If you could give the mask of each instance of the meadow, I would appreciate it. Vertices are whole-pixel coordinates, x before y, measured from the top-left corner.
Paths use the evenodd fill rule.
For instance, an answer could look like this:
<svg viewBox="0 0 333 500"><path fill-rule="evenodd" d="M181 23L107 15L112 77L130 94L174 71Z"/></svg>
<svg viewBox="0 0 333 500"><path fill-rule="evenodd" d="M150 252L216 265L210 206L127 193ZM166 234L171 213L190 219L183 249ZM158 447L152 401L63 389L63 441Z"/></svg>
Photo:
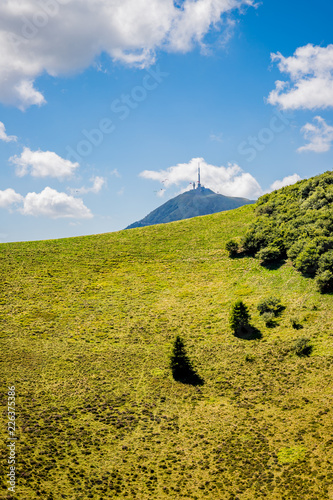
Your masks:
<svg viewBox="0 0 333 500"><path fill-rule="evenodd" d="M320 295L313 280L299 274L288 260L272 269L260 266L258 259L248 257L229 259L224 244L231 238L239 240L254 219L254 207L250 205L232 211L160 225L106 234L59 240L0 244L1 274L0 288L2 420L1 435L6 444L7 387L15 385L17 397L17 493L13 496L6 491L7 448L1 447L2 498L57 500L61 499L220 500L316 500L333 499L333 432L332 403L333 319L332 294ZM188 356L205 384L196 386L173 381L169 359L175 335L183 336ZM228 322L231 306L239 298L249 307L252 323L263 336L252 341L234 337ZM273 326L267 327L257 309L259 301L272 295L280 298L285 308ZM297 356L293 348L297 339L309 338L313 350L309 356ZM298 329L293 328L291 318L297 318Z"/></svg>

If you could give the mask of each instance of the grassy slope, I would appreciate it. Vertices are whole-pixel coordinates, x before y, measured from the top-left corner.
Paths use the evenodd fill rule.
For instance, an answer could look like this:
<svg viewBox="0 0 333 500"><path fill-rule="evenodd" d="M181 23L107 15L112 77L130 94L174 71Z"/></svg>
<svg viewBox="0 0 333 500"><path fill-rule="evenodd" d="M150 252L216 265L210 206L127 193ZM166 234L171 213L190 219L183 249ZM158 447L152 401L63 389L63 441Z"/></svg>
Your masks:
<svg viewBox="0 0 333 500"><path fill-rule="evenodd" d="M20 442L18 448L18 498L23 499L166 499L324 499L333 498L332 412L331 371L333 355L332 296L320 296L315 290L313 282L302 277L287 263L279 269L270 271L261 267L254 258L229 260L223 247L227 239L241 235L254 218L252 205L232 211L168 224L102 235L62 240L1 245L1 361L4 392L7 385L15 384L18 396L17 405ZM168 366L168 357L174 336L180 333L184 336L189 356L206 383L201 387L186 386L173 381ZM234 338L228 326L229 307L240 296L250 307L254 323L262 332L263 339L248 341ZM267 329L256 311L258 300L271 294L279 296L287 307L276 328ZM313 339L314 351L310 358L299 358L286 351L289 340L306 335ZM304 326L303 330L293 330L288 317L298 315ZM3 448L1 466L5 464L7 451ZM254 358L252 362L245 360L248 354Z"/></svg>

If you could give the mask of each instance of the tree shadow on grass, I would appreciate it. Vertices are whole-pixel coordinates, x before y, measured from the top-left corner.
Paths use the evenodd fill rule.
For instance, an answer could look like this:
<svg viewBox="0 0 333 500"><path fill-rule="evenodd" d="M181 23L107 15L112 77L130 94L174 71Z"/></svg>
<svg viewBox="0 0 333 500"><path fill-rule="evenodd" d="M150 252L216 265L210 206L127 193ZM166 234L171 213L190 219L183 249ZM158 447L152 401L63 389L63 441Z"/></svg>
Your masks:
<svg viewBox="0 0 333 500"><path fill-rule="evenodd" d="M203 378L197 373L191 365L189 365L185 367L180 371L176 370L173 370L173 376L174 380L181 383L190 385L195 386L201 386L205 383L204 382Z"/></svg>
<svg viewBox="0 0 333 500"><path fill-rule="evenodd" d="M279 327L279 323L275 320L273 319L271 320L270 320L265 323L267 328L268 328L272 329L277 327L278 325Z"/></svg>
<svg viewBox="0 0 333 500"><path fill-rule="evenodd" d="M235 337L245 340L258 340L262 338L262 333L255 327L251 325L247 325L240 328L234 333Z"/></svg>
<svg viewBox="0 0 333 500"><path fill-rule="evenodd" d="M191 362L186 353L186 352L183 340L180 336L177 336L174 343L172 356L171 357L171 367L172 373L174 380L182 383L191 385L196 386L203 385L204 381L198 374L193 367Z"/></svg>
<svg viewBox="0 0 333 500"><path fill-rule="evenodd" d="M280 259L280 260L268 263L262 263L261 266L269 270L277 270L285 264L286 260L284 259Z"/></svg>
<svg viewBox="0 0 333 500"><path fill-rule="evenodd" d="M300 352L302 353L296 354L300 357L309 357L311 354L313 350L313 346L307 346Z"/></svg>
<svg viewBox="0 0 333 500"><path fill-rule="evenodd" d="M241 259L251 256L252 257L254 257L254 254L252 255L247 254L245 251L240 250L236 253L229 254L229 258L234 260Z"/></svg>

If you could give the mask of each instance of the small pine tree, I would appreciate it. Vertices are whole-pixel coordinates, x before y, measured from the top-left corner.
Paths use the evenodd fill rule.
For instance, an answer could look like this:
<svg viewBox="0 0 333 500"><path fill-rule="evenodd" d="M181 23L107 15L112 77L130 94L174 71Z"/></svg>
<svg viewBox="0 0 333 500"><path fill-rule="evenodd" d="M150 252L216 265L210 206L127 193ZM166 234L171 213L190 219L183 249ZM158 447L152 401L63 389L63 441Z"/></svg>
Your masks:
<svg viewBox="0 0 333 500"><path fill-rule="evenodd" d="M187 356L183 339L177 334L173 347L172 354L170 358L170 365L173 375L174 379L177 380L181 379L187 375L192 368L191 363Z"/></svg>
<svg viewBox="0 0 333 500"><path fill-rule="evenodd" d="M239 299L233 306L231 311L230 318L230 325L234 332L236 334L246 330L249 325L250 317L247 306Z"/></svg>

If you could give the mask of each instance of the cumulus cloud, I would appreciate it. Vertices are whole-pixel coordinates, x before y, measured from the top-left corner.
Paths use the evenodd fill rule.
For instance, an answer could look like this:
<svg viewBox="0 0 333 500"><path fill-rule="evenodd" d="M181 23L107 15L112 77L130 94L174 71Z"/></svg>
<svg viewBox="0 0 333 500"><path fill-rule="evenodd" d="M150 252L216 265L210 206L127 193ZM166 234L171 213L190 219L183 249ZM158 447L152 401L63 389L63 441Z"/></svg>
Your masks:
<svg viewBox="0 0 333 500"><path fill-rule="evenodd" d="M90 179L92 183L92 186L87 188L86 187L82 187L77 189L72 189L70 190L71 194L83 194L92 193L96 194L100 192L102 188L106 183L106 182L105 178L97 176Z"/></svg>
<svg viewBox="0 0 333 500"><path fill-rule="evenodd" d="M63 218L86 219L93 217L92 213L84 204L82 200L66 194L67 193L59 192L47 186L42 192L38 193L32 192L28 193L25 197L17 193L11 188L5 190L0 192L0 208L4 208L11 209L13 205L22 205L16 209L24 215L41 216L45 216L54 219Z"/></svg>
<svg viewBox="0 0 333 500"><path fill-rule="evenodd" d="M197 180L197 172L199 163L201 167L201 181L204 186L227 196L239 197L243 197L252 199L256 198L262 194L262 190L259 184L251 174L244 172L237 164L230 164L226 167L207 164L203 158L193 158L189 163L185 163L170 167L165 170L155 171L146 170L140 173L141 177L158 181L164 184L164 190L173 185L180 186L186 182L188 184Z"/></svg>
<svg viewBox="0 0 333 500"><path fill-rule="evenodd" d="M291 185L301 180L301 178L298 174L294 174L290 176L288 176L286 177L281 180L277 180L271 185L269 190L267 191L269 192L280 189L283 187Z"/></svg>
<svg viewBox="0 0 333 500"><path fill-rule="evenodd" d="M8 208L15 204L17 204L23 201L23 196L15 192L12 188L8 188L8 189L1 191L0 192L0 208Z"/></svg>
<svg viewBox="0 0 333 500"><path fill-rule="evenodd" d="M300 147L297 151L300 152L313 151L311 152L321 153L329 151L333 142L333 127L327 124L325 120L321 116L316 116L314 119L315 124L308 123L300 130L303 132L304 138L309 142L304 146Z"/></svg>
<svg viewBox="0 0 333 500"><path fill-rule="evenodd" d="M13 135L9 136L6 134L6 130L4 125L1 121L0 124L0 140L5 141L3 142L8 142L17 141L17 137Z"/></svg>
<svg viewBox="0 0 333 500"><path fill-rule="evenodd" d="M154 62L157 50L184 52L191 50L195 44L204 44L205 35L213 29L217 30L222 16L242 7L254 5L254 0L185 0L181 3L171 0L90 0L39 0L12 0L8 2L0 2L0 100L7 104L16 105L23 110L32 105L41 105L45 103L45 98L35 85L36 78L45 72L52 76L57 76L71 74L87 68L104 51L115 61L144 67ZM89 29L82 28L89 25Z"/></svg>
<svg viewBox="0 0 333 500"><path fill-rule="evenodd" d="M62 158L53 152L47 151L32 151L28 148L26 146L20 156L15 155L9 159L16 167L16 174L21 177L30 173L33 177L37 177L41 178L50 177L61 179L71 177L76 169L79 167L79 163L70 161Z"/></svg>
<svg viewBox="0 0 333 500"><path fill-rule="evenodd" d="M269 95L268 102L273 105L279 105L283 110L300 109L308 109L312 110L322 108L333 107L333 44L326 47L316 46L309 44L308 45L298 48L292 57L284 57L281 53L271 54L272 61L277 63L280 71L289 75L290 81L276 81L276 87Z"/></svg>
<svg viewBox="0 0 333 500"><path fill-rule="evenodd" d="M42 192L38 193L32 192L27 194L23 201L23 208L20 210L23 215L42 216L48 217L53 219L64 218L87 219L93 217L91 211L86 207L81 199L70 196L63 192L59 192L47 186Z"/></svg>

